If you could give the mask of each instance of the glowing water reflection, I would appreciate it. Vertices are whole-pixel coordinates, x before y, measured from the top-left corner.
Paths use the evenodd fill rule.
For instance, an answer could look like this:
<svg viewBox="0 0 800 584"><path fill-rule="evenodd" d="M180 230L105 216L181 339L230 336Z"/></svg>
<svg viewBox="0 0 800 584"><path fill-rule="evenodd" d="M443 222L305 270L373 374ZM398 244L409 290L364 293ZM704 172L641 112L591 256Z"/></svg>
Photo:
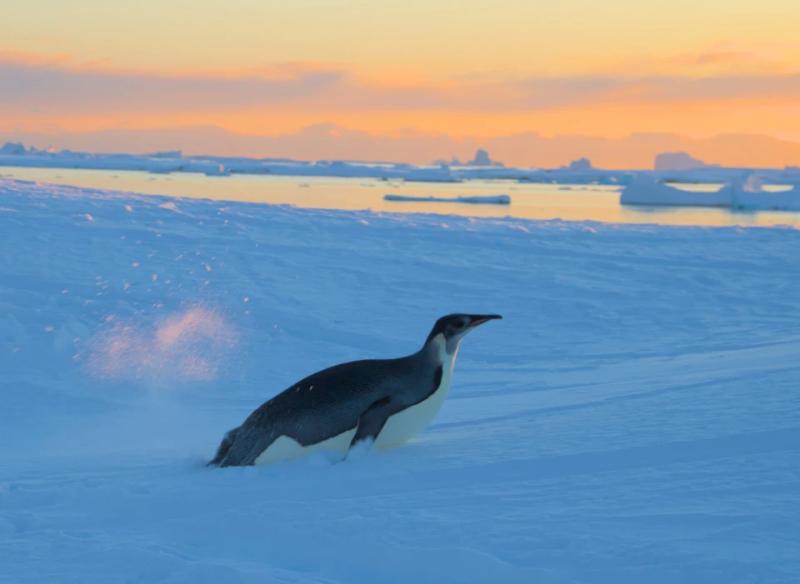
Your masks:
<svg viewBox="0 0 800 584"><path fill-rule="evenodd" d="M264 176L260 175L235 175L224 177L214 177L193 173L156 174L140 171L53 169L7 167L0 169L0 176L84 187L211 199L294 205L298 207L393 212L434 213L478 217L512 217L532 219L560 219L570 221L596 221L620 223L652 223L666 225L761 226L789 225L800 229L800 213L767 211L749 212L712 208L624 207L619 204L619 190L616 186L535 184L503 180L486 180L457 183L423 183L354 178ZM425 197L450 197L507 194L511 196L511 205L480 205L444 202L396 202L382 200L386 193Z"/></svg>

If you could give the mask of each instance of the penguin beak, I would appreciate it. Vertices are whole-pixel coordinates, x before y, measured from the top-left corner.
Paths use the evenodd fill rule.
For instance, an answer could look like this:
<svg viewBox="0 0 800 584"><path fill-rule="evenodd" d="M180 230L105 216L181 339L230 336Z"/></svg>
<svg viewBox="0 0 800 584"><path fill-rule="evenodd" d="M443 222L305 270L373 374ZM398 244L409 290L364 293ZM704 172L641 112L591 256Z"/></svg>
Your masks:
<svg viewBox="0 0 800 584"><path fill-rule="evenodd" d="M487 315L470 315L471 322L470 323L470 328L476 327L490 320L502 319L502 316L497 314L491 314Z"/></svg>

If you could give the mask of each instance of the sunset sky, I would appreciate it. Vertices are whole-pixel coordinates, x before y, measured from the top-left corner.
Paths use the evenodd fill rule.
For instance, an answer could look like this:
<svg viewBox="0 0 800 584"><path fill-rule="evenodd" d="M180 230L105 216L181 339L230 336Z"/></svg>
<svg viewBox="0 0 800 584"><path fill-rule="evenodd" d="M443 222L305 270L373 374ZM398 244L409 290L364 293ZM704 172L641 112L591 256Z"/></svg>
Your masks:
<svg viewBox="0 0 800 584"><path fill-rule="evenodd" d="M38 0L4 8L0 52L0 133L51 136L99 131L211 126L237 133L268 136L297 133L310 125L327 124L380 136L407 134L495 137L534 131L542 136L577 135L618 138L634 133L665 132L700 139L722 134L757 134L800 143L800 3L795 0L678 0L645 2L638 0L565 0L545 3L528 0L390 1L301 0L277 3L260 0L145 0L138 2ZM213 143L197 147L213 154Z"/></svg>

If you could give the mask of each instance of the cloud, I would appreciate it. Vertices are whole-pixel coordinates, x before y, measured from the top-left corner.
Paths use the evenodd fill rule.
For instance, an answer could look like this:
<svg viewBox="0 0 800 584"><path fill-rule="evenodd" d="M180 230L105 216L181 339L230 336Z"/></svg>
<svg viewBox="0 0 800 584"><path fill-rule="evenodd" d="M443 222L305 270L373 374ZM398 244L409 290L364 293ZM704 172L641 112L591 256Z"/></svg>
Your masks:
<svg viewBox="0 0 800 584"><path fill-rule="evenodd" d="M789 98L800 95L800 75L772 76L752 76L727 76L698 78L679 76L604 77L582 77L545 79L537 78L513 82L516 93L509 106L519 109L536 109L599 105L655 104L751 99Z"/></svg>
<svg viewBox="0 0 800 584"><path fill-rule="evenodd" d="M659 57L634 61L634 66L648 66L652 69L702 72L710 72L734 74L753 73L785 73L792 70L792 60L786 58L798 49L796 45L777 42L761 42L756 44L743 40L737 41L730 41L719 42L698 50Z"/></svg>
<svg viewBox="0 0 800 584"><path fill-rule="evenodd" d="M75 68L63 62L40 62L10 58L0 55L0 109L24 112L39 112L77 114L105 112L123 112L128 113L233 110L267 106L313 97L342 81L342 74L337 71L307 67L287 67L273 70L261 75L232 76L219 74L163 74L139 72L121 72Z"/></svg>
<svg viewBox="0 0 800 584"><path fill-rule="evenodd" d="M596 105L718 101L722 100L792 98L800 97L800 75L738 75L698 77L678 76L627 76L601 75L480 81L422 80L400 83L389 80L363 77L319 63L304 63L277 65L257 72L176 74L98 70L76 66L65 59L39 60L0 53L0 113L23 116L118 115L154 114L175 115L196 112L239 112L266 110L288 110L327 114L385 111L389 112L452 111L503 114L571 107L591 107ZM698 55L698 59L718 59L730 56Z"/></svg>

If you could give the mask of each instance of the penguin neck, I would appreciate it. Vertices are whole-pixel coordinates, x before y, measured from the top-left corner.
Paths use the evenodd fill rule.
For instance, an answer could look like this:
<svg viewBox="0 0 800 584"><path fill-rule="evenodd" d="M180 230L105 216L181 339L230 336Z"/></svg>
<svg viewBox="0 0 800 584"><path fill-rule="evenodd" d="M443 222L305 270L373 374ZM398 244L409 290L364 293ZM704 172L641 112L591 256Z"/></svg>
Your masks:
<svg viewBox="0 0 800 584"><path fill-rule="evenodd" d="M436 367L440 366L452 369L455 363L460 344L460 339L448 343L443 334L439 333L427 341L420 352L421 356L427 360L434 363Z"/></svg>

